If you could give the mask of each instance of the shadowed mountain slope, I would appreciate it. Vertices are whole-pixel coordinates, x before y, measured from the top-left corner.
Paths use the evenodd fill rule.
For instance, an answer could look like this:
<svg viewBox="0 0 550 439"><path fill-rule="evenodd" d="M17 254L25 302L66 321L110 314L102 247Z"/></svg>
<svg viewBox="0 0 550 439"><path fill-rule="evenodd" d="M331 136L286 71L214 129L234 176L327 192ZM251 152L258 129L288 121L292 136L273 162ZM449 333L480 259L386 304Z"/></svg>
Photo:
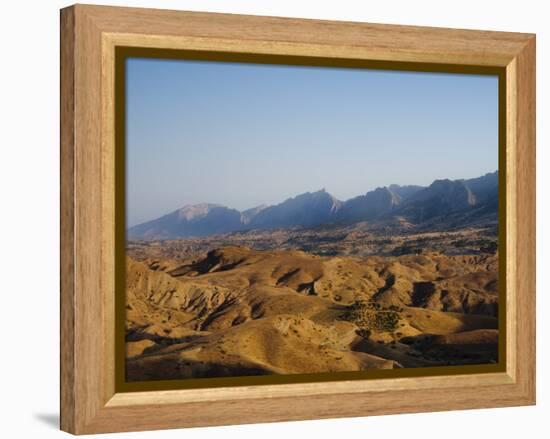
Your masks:
<svg viewBox="0 0 550 439"><path fill-rule="evenodd" d="M337 219L343 222L355 222L376 219L389 214L397 208L401 202L401 197L396 193L387 187L383 187L371 191L364 195L353 198L344 203L341 210L338 212Z"/></svg>
<svg viewBox="0 0 550 439"><path fill-rule="evenodd" d="M237 210L214 204L200 204L196 205L190 205L154 220L132 227L127 231L127 239L160 239L174 237L197 236L204 236L229 232L241 229L243 225L241 221L241 213Z"/></svg>
<svg viewBox="0 0 550 439"><path fill-rule="evenodd" d="M306 227L331 222L342 206L342 202L338 200L323 189L312 193L308 192L289 199L277 205L265 208L256 215L250 223L250 228L280 228L300 226Z"/></svg>

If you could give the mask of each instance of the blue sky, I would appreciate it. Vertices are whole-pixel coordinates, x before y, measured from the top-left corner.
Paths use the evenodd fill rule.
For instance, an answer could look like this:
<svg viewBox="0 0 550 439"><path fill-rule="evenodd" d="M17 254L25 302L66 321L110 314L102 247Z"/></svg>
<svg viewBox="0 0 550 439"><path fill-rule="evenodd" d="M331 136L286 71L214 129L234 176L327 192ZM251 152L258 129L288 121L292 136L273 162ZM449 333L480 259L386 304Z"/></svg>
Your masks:
<svg viewBox="0 0 550 439"><path fill-rule="evenodd" d="M217 203L243 210L263 203L274 204L301 193L324 188L338 198L344 200L378 187L394 183L427 185L437 178L474 178L498 168L498 78L494 76L436 73L425 73L317 67L306 67L131 58L127 60L127 164L127 221L129 226L163 215L186 205L206 202Z"/></svg>

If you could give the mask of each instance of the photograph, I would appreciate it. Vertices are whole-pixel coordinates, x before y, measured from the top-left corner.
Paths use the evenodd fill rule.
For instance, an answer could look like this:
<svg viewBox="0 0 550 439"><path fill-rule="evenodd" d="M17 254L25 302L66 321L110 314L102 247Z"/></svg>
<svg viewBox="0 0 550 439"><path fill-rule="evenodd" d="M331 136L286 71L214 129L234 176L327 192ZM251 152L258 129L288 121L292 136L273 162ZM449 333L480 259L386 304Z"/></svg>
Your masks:
<svg viewBox="0 0 550 439"><path fill-rule="evenodd" d="M129 56L124 60L125 86L124 202L125 226L124 370L126 382L353 372L377 370L439 368L499 363L499 314L502 268L499 175L499 76L495 74L295 65Z"/></svg>

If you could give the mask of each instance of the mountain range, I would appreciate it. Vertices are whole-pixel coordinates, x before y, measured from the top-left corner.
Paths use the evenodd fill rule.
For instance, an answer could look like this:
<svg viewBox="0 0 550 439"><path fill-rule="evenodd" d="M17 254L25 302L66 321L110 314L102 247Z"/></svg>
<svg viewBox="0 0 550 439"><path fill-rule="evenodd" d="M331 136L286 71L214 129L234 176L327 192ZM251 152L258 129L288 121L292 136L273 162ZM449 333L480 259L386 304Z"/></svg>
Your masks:
<svg viewBox="0 0 550 439"><path fill-rule="evenodd" d="M411 185L407 186L392 185L377 188L362 195L341 202L324 189L314 192L304 193L275 205L262 205L241 212L235 209L216 204L205 204L189 205L156 219L132 227L127 230L127 238L131 240L148 240L206 236L255 229L272 229L296 227L312 227L328 224L351 224L359 222L381 222L399 217L413 224L432 224L437 220L456 223L461 221L471 223L482 217L496 219L498 211L498 171L476 178L456 180L443 179L435 181L427 187Z"/></svg>

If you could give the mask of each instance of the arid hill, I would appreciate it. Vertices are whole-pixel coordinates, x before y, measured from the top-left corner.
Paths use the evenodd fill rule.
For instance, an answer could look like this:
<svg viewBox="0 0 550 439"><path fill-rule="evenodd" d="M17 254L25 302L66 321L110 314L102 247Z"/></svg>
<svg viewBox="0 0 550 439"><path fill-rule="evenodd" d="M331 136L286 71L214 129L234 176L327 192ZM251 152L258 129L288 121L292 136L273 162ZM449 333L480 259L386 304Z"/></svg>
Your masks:
<svg viewBox="0 0 550 439"><path fill-rule="evenodd" d="M128 381L267 374L286 374L442 365L497 362L498 310L497 254L493 251L462 255L448 255L435 251L397 256L320 256L298 250L253 249L241 246L225 246L201 254L197 251L180 252L172 248L177 242L167 242L160 246L140 245L129 248L127 262L127 313L126 332L127 360L126 371Z"/></svg>

